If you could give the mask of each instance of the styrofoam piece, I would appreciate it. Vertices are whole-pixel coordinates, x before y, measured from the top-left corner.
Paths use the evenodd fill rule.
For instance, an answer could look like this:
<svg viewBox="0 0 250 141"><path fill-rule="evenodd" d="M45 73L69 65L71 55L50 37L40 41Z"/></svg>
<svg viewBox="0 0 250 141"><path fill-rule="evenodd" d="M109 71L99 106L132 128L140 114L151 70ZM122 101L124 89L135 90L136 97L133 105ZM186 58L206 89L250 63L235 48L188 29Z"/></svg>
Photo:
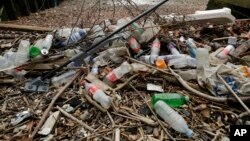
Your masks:
<svg viewBox="0 0 250 141"><path fill-rule="evenodd" d="M52 130L56 122L59 117L60 111L57 111L55 112L49 116L45 123L44 124L41 129L38 133L38 134L42 135L46 135L50 134L50 133Z"/></svg>
<svg viewBox="0 0 250 141"><path fill-rule="evenodd" d="M209 23L218 24L233 23L235 22L235 18L232 14L231 16L231 9L225 7L221 9L209 10L201 11L197 11L193 14L185 15L187 16L179 15L162 15L161 17L165 18L167 21L171 22L173 21L182 22L184 21L192 24L200 24Z"/></svg>

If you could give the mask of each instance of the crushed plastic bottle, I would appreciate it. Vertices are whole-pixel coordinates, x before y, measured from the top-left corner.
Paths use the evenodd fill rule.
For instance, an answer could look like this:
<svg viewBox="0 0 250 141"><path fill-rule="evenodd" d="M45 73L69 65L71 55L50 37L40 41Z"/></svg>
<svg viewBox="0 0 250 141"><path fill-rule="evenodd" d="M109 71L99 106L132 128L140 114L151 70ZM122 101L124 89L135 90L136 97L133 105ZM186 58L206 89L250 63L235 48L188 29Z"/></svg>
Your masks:
<svg viewBox="0 0 250 141"><path fill-rule="evenodd" d="M176 48L176 44L172 42L170 42L167 47L168 47L168 48L170 51L172 55L179 55L180 54L178 50Z"/></svg>
<svg viewBox="0 0 250 141"><path fill-rule="evenodd" d="M106 95L103 91L96 86L90 83L88 83L85 81L84 82L83 80L82 85L85 86L85 89L92 98L93 96L93 99L100 103L103 107L107 109L111 106L112 102L112 98L111 97Z"/></svg>
<svg viewBox="0 0 250 141"><path fill-rule="evenodd" d="M121 65L110 72L108 73L104 79L104 83L105 82L110 85L111 85L116 82L116 81L122 77L126 74L130 72L132 70L131 65L127 62L126 61L121 64Z"/></svg>
<svg viewBox="0 0 250 141"><path fill-rule="evenodd" d="M57 87L69 81L69 79L71 79L74 75L76 72L77 71L71 70L58 76L52 78L51 81L53 86Z"/></svg>
<svg viewBox="0 0 250 141"><path fill-rule="evenodd" d="M142 50L140 45L136 40L134 37L130 37L128 40L128 42L130 46L130 47L135 53L140 54L144 51Z"/></svg>
<svg viewBox="0 0 250 141"><path fill-rule="evenodd" d="M53 36L50 34L46 36L42 43L41 52L42 55L48 55L49 51L50 47L51 49L52 44Z"/></svg>
<svg viewBox="0 0 250 141"><path fill-rule="evenodd" d="M31 111L23 111L19 113L16 115L16 118L11 119L11 124L14 126L18 124L24 120L32 115L30 112Z"/></svg>
<svg viewBox="0 0 250 141"><path fill-rule="evenodd" d="M18 48L17 53L16 51L16 56L14 65L17 66L21 65L29 60L29 59L28 55L29 51L30 42L26 40L21 40L19 45Z"/></svg>
<svg viewBox="0 0 250 141"><path fill-rule="evenodd" d="M151 99L152 104L155 105L155 103L159 101L160 100L164 101L166 103L170 106L174 108L177 108L187 103L188 103L189 99L189 97L188 96L184 96L177 93L157 93L156 95L155 93Z"/></svg>
<svg viewBox="0 0 250 141"><path fill-rule="evenodd" d="M154 108L157 114L175 130L179 132L183 133L190 138L193 136L193 131L190 129L189 128L186 122L182 116L180 115L175 111L167 104L163 101L159 100L154 104Z"/></svg>
<svg viewBox="0 0 250 141"><path fill-rule="evenodd" d="M188 48L188 52L191 57L194 58L196 57L196 51L197 47L193 39L192 38L188 38L185 43Z"/></svg>
<svg viewBox="0 0 250 141"><path fill-rule="evenodd" d="M80 40L86 36L86 31L84 29L80 29L76 32L72 32L71 36L66 40L60 44L62 44L62 46L66 46L68 44L74 44L78 42Z"/></svg>

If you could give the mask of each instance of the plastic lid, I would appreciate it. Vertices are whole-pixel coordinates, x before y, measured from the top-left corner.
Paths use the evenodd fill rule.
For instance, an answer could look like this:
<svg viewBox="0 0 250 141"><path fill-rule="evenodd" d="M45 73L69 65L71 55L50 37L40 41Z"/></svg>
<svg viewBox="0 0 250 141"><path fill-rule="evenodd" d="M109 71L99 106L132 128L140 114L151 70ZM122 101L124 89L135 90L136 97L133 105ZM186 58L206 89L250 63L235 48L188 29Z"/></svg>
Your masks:
<svg viewBox="0 0 250 141"><path fill-rule="evenodd" d="M41 54L39 53L41 53L39 48L35 46L33 46L29 49L29 53L30 57L34 58L35 57L39 55Z"/></svg>
<svg viewBox="0 0 250 141"><path fill-rule="evenodd" d="M48 50L44 48L44 49L41 50L41 54L44 55L48 55L49 51Z"/></svg>
<svg viewBox="0 0 250 141"><path fill-rule="evenodd" d="M161 69L165 69L167 66L164 60L164 59L159 58L156 60L156 64L157 68Z"/></svg>
<svg viewBox="0 0 250 141"><path fill-rule="evenodd" d="M184 134L188 135L186 136L190 138L193 136L193 131L191 129L187 129L189 130Z"/></svg>
<svg viewBox="0 0 250 141"><path fill-rule="evenodd" d="M185 101L188 102L190 101L188 100L190 100L188 96L184 96Z"/></svg>

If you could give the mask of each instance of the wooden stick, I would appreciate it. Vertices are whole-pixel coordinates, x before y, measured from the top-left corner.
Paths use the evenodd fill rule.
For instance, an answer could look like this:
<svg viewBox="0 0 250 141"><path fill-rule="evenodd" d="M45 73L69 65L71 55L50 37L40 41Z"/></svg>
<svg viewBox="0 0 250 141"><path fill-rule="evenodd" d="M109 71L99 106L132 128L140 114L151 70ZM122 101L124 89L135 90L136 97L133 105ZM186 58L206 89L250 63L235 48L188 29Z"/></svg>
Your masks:
<svg viewBox="0 0 250 141"><path fill-rule="evenodd" d="M63 114L67 117L73 120L82 126L90 131L94 131L94 129L81 121L73 116L62 109L61 107L57 106L56 108Z"/></svg>
<svg viewBox="0 0 250 141"><path fill-rule="evenodd" d="M63 86L65 87L62 87L59 91L53 98L51 102L43 114L43 117L42 115L41 119L38 124L35 128L30 137L32 139L33 139L40 128L43 124L47 117L51 109L56 101L60 96L71 84L77 77L78 79L78 76L82 74L82 71L81 70L79 71L74 75L72 79L67 82L69 83L65 83L67 84Z"/></svg>
<svg viewBox="0 0 250 141"><path fill-rule="evenodd" d="M8 30L12 29L13 30L28 31L35 31L50 32L54 30L52 28L44 27L30 26L24 25L8 24L0 24L0 28L2 29L6 29Z"/></svg>
<svg viewBox="0 0 250 141"><path fill-rule="evenodd" d="M243 107L244 107L246 111L250 114L250 110L239 97L232 89L231 86L229 86L221 76L222 75L218 74L217 75L226 87L233 95Z"/></svg>

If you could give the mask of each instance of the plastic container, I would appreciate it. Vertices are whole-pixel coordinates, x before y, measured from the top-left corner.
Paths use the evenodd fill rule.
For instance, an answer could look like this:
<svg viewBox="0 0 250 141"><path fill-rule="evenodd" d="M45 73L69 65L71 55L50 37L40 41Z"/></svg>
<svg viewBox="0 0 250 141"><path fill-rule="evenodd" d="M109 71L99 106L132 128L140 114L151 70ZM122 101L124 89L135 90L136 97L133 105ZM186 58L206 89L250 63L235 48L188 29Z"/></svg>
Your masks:
<svg viewBox="0 0 250 141"><path fill-rule="evenodd" d="M153 41L151 49L151 54L149 55L159 55L160 51L161 44L160 43L159 39L157 38Z"/></svg>
<svg viewBox="0 0 250 141"><path fill-rule="evenodd" d="M143 27L152 27L150 28L146 28L144 32L143 32L141 36L141 40L138 42L141 43L148 42L150 40L156 35L158 34L161 28L154 24L154 22L152 20L148 19L145 24L141 24L145 26Z"/></svg>
<svg viewBox="0 0 250 141"><path fill-rule="evenodd" d="M180 107L181 106L187 103L188 103L189 99L189 97L188 96L184 96L177 93L161 93L157 94L154 94L152 98L151 99L152 104L154 105L157 101L161 100L168 104L170 106L174 108Z"/></svg>
<svg viewBox="0 0 250 141"><path fill-rule="evenodd" d="M208 49L204 48L198 48L196 54L196 58L197 68L202 68L203 66L205 67L209 67L210 65L209 58L209 54Z"/></svg>
<svg viewBox="0 0 250 141"><path fill-rule="evenodd" d="M167 104L163 101L159 100L153 105L155 110L157 114L175 130L179 132L183 133L190 138L193 136L193 131L190 129L189 128L186 122L181 115L180 115L175 111Z"/></svg>
<svg viewBox="0 0 250 141"><path fill-rule="evenodd" d="M71 36L66 40L63 42L62 41L62 46L65 46L69 44L74 44L78 42L78 41L86 36L86 31L84 29L80 29L76 32L72 32Z"/></svg>
<svg viewBox="0 0 250 141"><path fill-rule="evenodd" d="M71 70L67 72L60 75L61 76L54 77L51 79L52 85L56 87L57 87L67 82L73 77L76 72L77 71Z"/></svg>
<svg viewBox="0 0 250 141"><path fill-rule="evenodd" d="M110 85L111 85L116 82L116 81L122 77L126 74L130 72L132 70L131 65L127 62L123 62L121 65L110 72L108 73L104 79L104 83L105 82Z"/></svg>
<svg viewBox="0 0 250 141"><path fill-rule="evenodd" d="M112 98L111 97L106 95L103 91L96 86L90 83L87 83L85 80L84 82L83 80L82 85L85 86L85 89L91 97L99 103L105 108L107 109L111 106L112 102Z"/></svg>
<svg viewBox="0 0 250 141"><path fill-rule="evenodd" d="M185 43L188 48L188 52L191 57L196 58L196 51L197 47L193 39L192 38L188 38Z"/></svg>
<svg viewBox="0 0 250 141"><path fill-rule="evenodd" d="M155 64L155 62L158 57L158 55L143 55L145 56L141 56L139 59L139 60L144 62L148 64Z"/></svg>
<svg viewBox="0 0 250 141"><path fill-rule="evenodd" d="M192 67L196 67L196 59L193 58L187 55L181 54L179 55L171 55L161 56L159 57L163 58L168 61L168 66L174 66L174 68L179 68Z"/></svg>
<svg viewBox="0 0 250 141"><path fill-rule="evenodd" d="M15 55L15 62L12 62L13 64L17 66L21 65L29 60L28 53L29 55L29 50L30 42L26 40L21 40L19 45L18 48L18 49Z"/></svg>
<svg viewBox="0 0 250 141"><path fill-rule="evenodd" d="M52 44L53 36L49 34L49 35L46 36L42 43L41 54L43 55L47 55L49 52L50 47L51 49Z"/></svg>
<svg viewBox="0 0 250 141"><path fill-rule="evenodd" d="M140 45L136 40L134 37L130 37L128 40L128 42L130 46L130 47L135 53L140 54L144 51L142 50Z"/></svg>
<svg viewBox="0 0 250 141"><path fill-rule="evenodd" d="M176 48L176 44L172 42L170 42L167 47L168 47L168 48L170 51L172 55L179 55L180 54L178 50Z"/></svg>
<svg viewBox="0 0 250 141"><path fill-rule="evenodd" d="M226 59L229 53L232 54L232 53L235 49L236 48L232 45L227 45L227 47L226 47L220 52L216 55L218 58L222 59Z"/></svg>

